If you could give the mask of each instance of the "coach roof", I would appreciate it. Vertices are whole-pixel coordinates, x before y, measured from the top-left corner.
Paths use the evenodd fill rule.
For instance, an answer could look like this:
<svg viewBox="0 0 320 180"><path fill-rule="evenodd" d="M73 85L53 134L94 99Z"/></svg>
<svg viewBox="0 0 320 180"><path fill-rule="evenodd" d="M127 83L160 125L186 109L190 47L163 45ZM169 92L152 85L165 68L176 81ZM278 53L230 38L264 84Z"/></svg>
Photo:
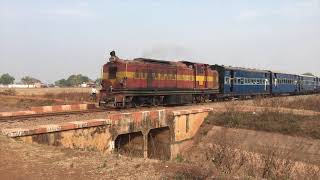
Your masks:
<svg viewBox="0 0 320 180"><path fill-rule="evenodd" d="M251 69L251 68L235 67L230 66L218 65L213 65L213 67L220 67L224 68L228 70L235 70L242 71L257 72L265 73L269 73L272 71L267 70Z"/></svg>

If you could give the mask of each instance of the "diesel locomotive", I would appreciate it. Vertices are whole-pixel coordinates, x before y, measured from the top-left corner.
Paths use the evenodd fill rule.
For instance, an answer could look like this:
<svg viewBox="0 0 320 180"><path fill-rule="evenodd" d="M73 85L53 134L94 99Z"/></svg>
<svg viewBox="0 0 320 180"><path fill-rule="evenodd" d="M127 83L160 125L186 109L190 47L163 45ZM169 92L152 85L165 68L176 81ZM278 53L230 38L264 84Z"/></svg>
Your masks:
<svg viewBox="0 0 320 180"><path fill-rule="evenodd" d="M110 106L122 108L127 107L132 107L149 105L153 106L162 105L173 105L195 103L211 101L221 98L241 97L261 95L265 96L270 95L297 94L320 92L320 83L318 77L310 76L304 76L275 72L264 70L249 69L189 62L187 61L167 61L143 58L139 58L131 60L126 60L118 58L113 50L110 54L109 62L103 65L102 74L102 78L99 102L100 106Z"/></svg>

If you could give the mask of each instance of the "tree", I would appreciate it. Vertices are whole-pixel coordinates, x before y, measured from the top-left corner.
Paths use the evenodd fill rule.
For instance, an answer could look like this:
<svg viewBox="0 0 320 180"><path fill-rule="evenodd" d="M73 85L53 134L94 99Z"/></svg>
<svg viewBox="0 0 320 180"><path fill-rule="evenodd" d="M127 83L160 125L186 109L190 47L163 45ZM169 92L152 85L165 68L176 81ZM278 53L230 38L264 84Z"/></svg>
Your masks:
<svg viewBox="0 0 320 180"><path fill-rule="evenodd" d="M0 84L8 85L9 84L13 84L13 83L15 79L15 78L7 73L5 74L3 74L0 78Z"/></svg>
<svg viewBox="0 0 320 180"><path fill-rule="evenodd" d="M78 75L73 75L69 76L69 78L67 80L71 86L77 86L83 83L84 82L89 82L90 79L86 76L84 76L81 74L76 74Z"/></svg>
<svg viewBox="0 0 320 180"><path fill-rule="evenodd" d="M304 75L311 76L314 76L312 73L308 72L306 73L302 74Z"/></svg>
<svg viewBox="0 0 320 180"><path fill-rule="evenodd" d="M88 77L81 74L76 74L78 75L72 75L70 76L66 79L61 79L55 82L55 85L63 87L73 86L77 86L85 82L85 83L90 81L90 79Z"/></svg>
<svg viewBox="0 0 320 180"><path fill-rule="evenodd" d="M27 85L37 83L41 83L41 81L35 78L29 76L25 76L21 78L21 82L25 84L29 84Z"/></svg>
<svg viewBox="0 0 320 180"><path fill-rule="evenodd" d="M55 85L58 86L62 87L66 87L70 86L69 82L65 79L61 79L57 81L56 80Z"/></svg>

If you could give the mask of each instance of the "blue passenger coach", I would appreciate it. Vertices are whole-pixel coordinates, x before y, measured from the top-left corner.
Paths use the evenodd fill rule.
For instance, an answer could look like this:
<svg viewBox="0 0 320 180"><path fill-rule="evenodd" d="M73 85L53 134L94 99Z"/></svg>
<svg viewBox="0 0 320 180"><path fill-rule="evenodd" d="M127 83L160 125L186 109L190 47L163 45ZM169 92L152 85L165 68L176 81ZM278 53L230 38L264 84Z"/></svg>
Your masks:
<svg viewBox="0 0 320 180"><path fill-rule="evenodd" d="M214 65L210 68L217 70L219 73L219 80L220 94L226 97L231 96L241 96L262 95L269 95L271 92L270 86L271 76L271 72L269 71L250 69L232 67L224 66Z"/></svg>
<svg viewBox="0 0 320 180"><path fill-rule="evenodd" d="M282 73L274 72L272 72L272 83L271 90L273 95L286 94L297 94L299 91L298 80L299 82L299 77L298 75Z"/></svg>
<svg viewBox="0 0 320 180"><path fill-rule="evenodd" d="M299 77L299 90L301 94L306 93L315 92L317 89L317 77L313 76L301 75Z"/></svg>
<svg viewBox="0 0 320 180"><path fill-rule="evenodd" d="M320 92L320 77L315 78L317 79L317 90L315 91Z"/></svg>

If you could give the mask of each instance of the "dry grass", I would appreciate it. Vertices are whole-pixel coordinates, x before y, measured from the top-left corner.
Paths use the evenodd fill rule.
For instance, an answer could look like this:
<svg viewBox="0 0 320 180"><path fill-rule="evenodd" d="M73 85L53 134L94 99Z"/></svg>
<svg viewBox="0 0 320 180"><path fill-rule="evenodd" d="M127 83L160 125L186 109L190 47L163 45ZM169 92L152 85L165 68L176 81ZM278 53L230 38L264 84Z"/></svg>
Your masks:
<svg viewBox="0 0 320 180"><path fill-rule="evenodd" d="M0 95L11 96L15 96L16 94L16 90L14 89L6 89L2 91L0 91Z"/></svg>
<svg viewBox="0 0 320 180"><path fill-rule="evenodd" d="M310 95L306 96L294 96L277 98L265 99L261 98L257 98L253 100L254 105L258 106L271 107L280 107L296 109L311 110L315 111L320 112L320 95Z"/></svg>
<svg viewBox="0 0 320 180"><path fill-rule="evenodd" d="M40 106L48 106L55 105L66 104L63 102L58 102L54 100L46 99L33 99L17 98L9 96L0 96L0 112L3 111L13 111L26 110L31 108L29 107Z"/></svg>
<svg viewBox="0 0 320 180"><path fill-rule="evenodd" d="M195 180L210 179L214 179L216 173L211 169L212 170L208 170L198 166L192 164L184 163L169 163L170 168L169 171L162 176L161 179L165 179L183 180Z"/></svg>
<svg viewBox="0 0 320 180"><path fill-rule="evenodd" d="M276 111L270 111L266 108L261 112L237 112L236 109L240 107L233 105L227 107L227 112L217 114L211 113L206 120L207 123L214 125L222 126L232 128L239 128L257 130L261 131L274 132L295 136L307 137L316 139L320 139L320 116L310 116L296 115L288 113L283 113Z"/></svg>
<svg viewBox="0 0 320 180"><path fill-rule="evenodd" d="M201 150L190 149L190 151L197 151L198 155L196 156L205 156L202 160L192 158L192 156L188 156L182 157L188 162L203 167L209 166L209 169L216 169L218 173L218 178L225 179L292 179L317 179L319 176L320 170L319 166L298 161L297 158L297 152L299 148L289 150L287 149L279 148L273 145L266 145L264 152L258 153L246 151L241 148L239 142L227 135L228 129L222 131L211 136L206 137L205 144L204 146L198 144L193 147ZM188 154L192 154L194 152L185 152ZM301 147L298 143L296 147Z"/></svg>

